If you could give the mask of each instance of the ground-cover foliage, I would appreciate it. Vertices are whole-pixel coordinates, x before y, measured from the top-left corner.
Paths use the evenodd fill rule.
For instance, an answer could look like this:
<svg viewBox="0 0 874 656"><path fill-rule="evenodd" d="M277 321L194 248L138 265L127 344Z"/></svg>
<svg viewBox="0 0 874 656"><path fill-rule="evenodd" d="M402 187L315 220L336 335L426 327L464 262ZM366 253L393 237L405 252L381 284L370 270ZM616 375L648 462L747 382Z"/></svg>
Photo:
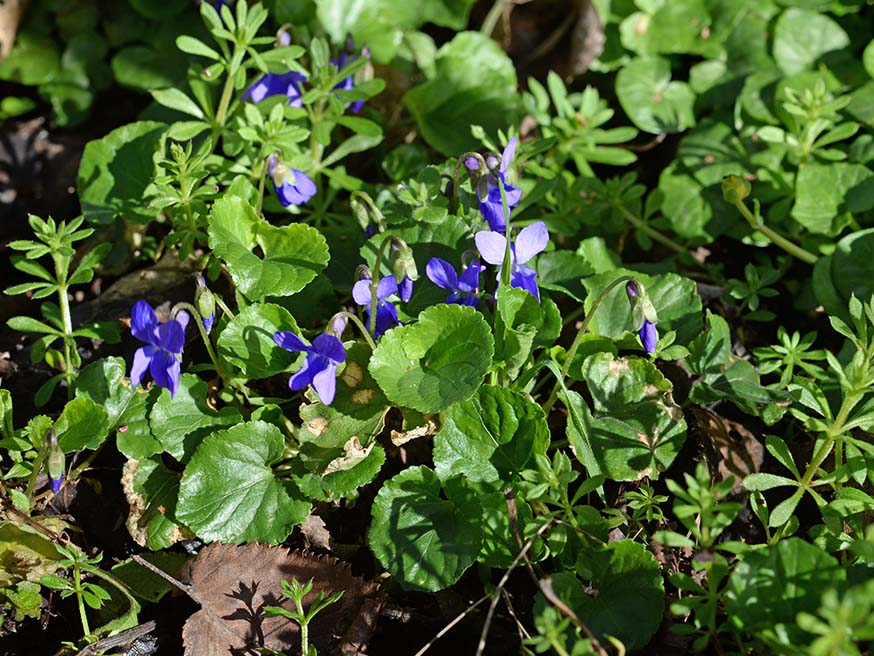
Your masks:
<svg viewBox="0 0 874 656"><path fill-rule="evenodd" d="M579 3L454 1L188 2L69 3L33 2L0 69L12 92L0 104L2 120L50 107L57 126L85 125L99 111L98 94L139 95L129 118L85 144L75 183L81 214L31 217L1 241L10 263L6 299L29 298L3 315L18 350L0 370L0 592L5 640L48 626L52 650L111 650L135 643L146 652L212 653L552 653L564 655L673 652L812 654L867 654L874 636L874 55L874 13L863 0L599 0ZM191 619L166 643L173 585L189 598Z"/></svg>

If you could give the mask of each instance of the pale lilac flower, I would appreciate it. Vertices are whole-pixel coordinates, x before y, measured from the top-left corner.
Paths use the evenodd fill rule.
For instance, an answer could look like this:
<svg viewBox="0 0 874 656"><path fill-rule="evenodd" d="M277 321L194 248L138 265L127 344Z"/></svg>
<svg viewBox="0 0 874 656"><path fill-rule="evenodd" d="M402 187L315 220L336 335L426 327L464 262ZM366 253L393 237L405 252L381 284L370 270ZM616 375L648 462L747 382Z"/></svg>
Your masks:
<svg viewBox="0 0 874 656"><path fill-rule="evenodd" d="M545 223L537 222L521 230L516 237L515 243L510 246L511 266L510 283L512 287L524 289L540 300L540 295L536 280L536 272L532 269L523 265L544 250L549 240L549 235ZM475 235L475 242L482 257L486 262L502 267L507 245L507 239L503 234L493 231L481 231ZM497 276L500 280L500 268Z"/></svg>

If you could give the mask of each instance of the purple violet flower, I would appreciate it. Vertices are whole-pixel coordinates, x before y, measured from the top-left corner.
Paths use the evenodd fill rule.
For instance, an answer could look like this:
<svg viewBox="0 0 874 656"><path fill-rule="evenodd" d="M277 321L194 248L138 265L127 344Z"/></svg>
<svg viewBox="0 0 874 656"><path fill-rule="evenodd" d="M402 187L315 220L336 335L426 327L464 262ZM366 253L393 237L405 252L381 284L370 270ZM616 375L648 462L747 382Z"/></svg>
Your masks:
<svg viewBox="0 0 874 656"><path fill-rule="evenodd" d="M516 237L515 244L511 244L511 270L510 281L511 287L525 289L540 301L540 296L536 281L536 272L532 269L523 265L536 255L544 250L549 240L549 235L545 223L537 222L521 230ZM475 241L481 255L486 262L501 267L503 263L508 239L502 234L495 231L480 231L475 236ZM497 276L500 280L500 268Z"/></svg>
<svg viewBox="0 0 874 656"><path fill-rule="evenodd" d="M57 494L60 490L63 480L63 473L57 478L50 477L51 489L53 494Z"/></svg>
<svg viewBox="0 0 874 656"><path fill-rule="evenodd" d="M302 94L301 85L307 81L306 76L296 71L290 71L286 73L277 74L267 73L260 78L244 93L243 98L257 104L268 97L276 95L286 95L289 100L288 105L292 107L302 107Z"/></svg>
<svg viewBox="0 0 874 656"><path fill-rule="evenodd" d="M337 67L338 73L347 65L348 61L352 61L356 57L351 57L342 51L336 60L330 60L332 64ZM336 90L351 91L354 87L354 81L353 76L348 76L333 88ZM348 109L351 105L352 113L358 113L363 108L364 100L360 100L345 104Z"/></svg>
<svg viewBox="0 0 874 656"><path fill-rule="evenodd" d="M503 184L507 201L508 213L511 213L511 208L516 207L521 199L522 191L507 182L506 175L514 157L517 144L517 140L514 136L508 143L503 152L497 179L492 173L487 176L487 190L484 198L478 198L482 215L492 231L506 233L506 224L509 216L505 218L498 179L498 177Z"/></svg>
<svg viewBox="0 0 874 656"><path fill-rule="evenodd" d="M147 369L158 386L168 389L172 399L178 387L181 368L181 355L184 345L186 328L189 318L188 312L181 312L174 318L160 325L152 307L144 300L139 300L132 309L130 322L132 335L147 344L139 349L135 353L130 375L131 384L135 386L139 385Z"/></svg>
<svg viewBox="0 0 874 656"><path fill-rule="evenodd" d="M303 171L288 168L276 155L271 155L268 161L268 170L274 189L281 204L285 207L292 205L298 206L307 203L316 193L317 187L313 180Z"/></svg>
<svg viewBox="0 0 874 656"><path fill-rule="evenodd" d="M443 259L434 257L426 265L426 274L431 281L438 286L451 292L446 298L446 304L457 304L475 307L478 303L477 290L480 273L483 269L478 260L473 260L469 266L458 276L454 268Z"/></svg>
<svg viewBox="0 0 874 656"><path fill-rule="evenodd" d="M375 337L379 338L384 332L395 325L400 325L395 305L387 300L390 296L399 292L398 286L393 276L389 275L381 279L377 287L377 299L376 314ZM354 286L352 292L353 298L357 304L365 308L367 320L365 324L369 329L370 325L371 299L371 279L364 279L357 282Z"/></svg>
<svg viewBox="0 0 874 656"><path fill-rule="evenodd" d="M293 352L303 352L307 353L304 363L300 370L289 379L289 388L295 391L303 389L308 385L312 385L322 403L329 406L334 399L336 388L336 373L339 364L345 361L346 357L345 349L342 343L337 337L324 333L317 336L311 345L306 344L300 337L290 331L279 331L274 333L274 340L281 348Z"/></svg>

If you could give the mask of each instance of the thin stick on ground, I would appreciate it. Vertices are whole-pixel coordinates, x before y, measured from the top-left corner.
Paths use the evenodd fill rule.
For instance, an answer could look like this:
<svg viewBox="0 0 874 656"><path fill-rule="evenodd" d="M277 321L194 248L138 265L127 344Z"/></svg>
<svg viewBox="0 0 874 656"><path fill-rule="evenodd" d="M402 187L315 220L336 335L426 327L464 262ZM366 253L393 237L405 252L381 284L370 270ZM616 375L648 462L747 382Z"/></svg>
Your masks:
<svg viewBox="0 0 874 656"><path fill-rule="evenodd" d="M485 595L458 615L444 627L425 645L414 655L417 656L421 656L427 652L437 641L447 633L469 613L490 597Z"/></svg>
<svg viewBox="0 0 874 656"><path fill-rule="evenodd" d="M522 557L525 561L530 575L546 599L551 603L566 617L570 619L591 642L593 647L600 656L609 656L607 652L596 637L571 609L556 595L552 587L551 577L538 578L527 556L527 552L533 542L546 528L552 524L552 519L540 528L536 534L527 542L517 558ZM522 545L522 540L518 525L518 516L513 488L506 488L505 493L505 498L507 505L511 528L515 537L517 544ZM481 648L484 648L484 641L485 635L483 635L478 649L477 656L481 655ZM493 600L493 604L490 610L490 616L497 601ZM489 615L487 621L491 620Z"/></svg>
<svg viewBox="0 0 874 656"><path fill-rule="evenodd" d="M541 526L535 534L524 544L508 570L504 574L498 584L492 596L492 601L489 608L481 634L480 640L476 652L476 656L482 656L486 643L487 637L495 610L499 600L501 599L501 594L512 572L519 563L524 559L528 567L531 568L531 564L527 557L527 553L538 537L540 537L552 523L551 519ZM535 581L537 581L536 575L534 575ZM533 575L533 569L530 570Z"/></svg>
<svg viewBox="0 0 874 656"><path fill-rule="evenodd" d="M132 559L139 564L152 572L183 592L196 601L199 601L192 594L191 586L184 584L175 578L151 563L139 555L133 555Z"/></svg>

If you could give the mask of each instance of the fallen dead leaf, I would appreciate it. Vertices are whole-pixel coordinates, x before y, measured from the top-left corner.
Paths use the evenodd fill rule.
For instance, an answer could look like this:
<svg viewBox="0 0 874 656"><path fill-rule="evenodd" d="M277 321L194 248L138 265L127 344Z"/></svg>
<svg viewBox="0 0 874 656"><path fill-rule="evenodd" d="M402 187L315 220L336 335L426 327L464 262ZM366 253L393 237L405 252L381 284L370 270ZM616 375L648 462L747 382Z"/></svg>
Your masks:
<svg viewBox="0 0 874 656"><path fill-rule="evenodd" d="M281 617L266 617L264 607L270 605L292 608L292 601L281 595L281 581L295 579L301 582L313 580L312 591L303 599L304 608L308 608L319 591L327 597L341 589L344 593L339 601L320 612L310 625L310 642L323 654L357 654L366 644L373 632L384 598L377 584L352 575L348 565L333 558L315 556L302 552L291 552L285 548L256 544L241 546L214 543L202 550L190 570L189 595L201 605L201 610L192 615L185 624L183 635L186 656L256 655L261 647L282 651L299 649L299 626L292 621Z"/></svg>
<svg viewBox="0 0 874 656"><path fill-rule="evenodd" d="M744 491L742 482L745 477L760 470L764 456L764 450L761 442L755 438L754 434L742 424L728 419L699 407L693 407L693 413L700 433L705 456L712 471L717 471L721 481L734 476L733 494L738 494Z"/></svg>

